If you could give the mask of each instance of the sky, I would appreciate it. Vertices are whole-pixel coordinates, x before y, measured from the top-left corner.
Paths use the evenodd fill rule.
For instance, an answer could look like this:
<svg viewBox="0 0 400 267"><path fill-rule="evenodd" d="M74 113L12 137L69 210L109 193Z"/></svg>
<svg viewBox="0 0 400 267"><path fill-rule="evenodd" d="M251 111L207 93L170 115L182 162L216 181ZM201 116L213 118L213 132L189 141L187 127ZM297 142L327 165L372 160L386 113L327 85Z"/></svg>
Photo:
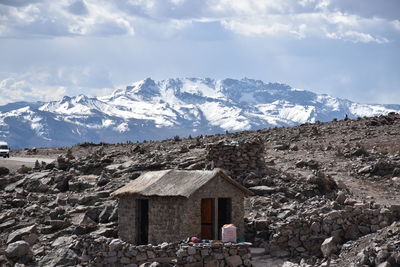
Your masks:
<svg viewBox="0 0 400 267"><path fill-rule="evenodd" d="M115 88L124 88L136 81L150 77L157 80L181 77L208 77L217 79L232 78L252 78L270 82L281 82L294 87L365 103L400 104L400 0L188 0L0 0L0 104L21 101L44 101L57 100L66 95L72 96L80 94L99 96L110 94Z"/></svg>

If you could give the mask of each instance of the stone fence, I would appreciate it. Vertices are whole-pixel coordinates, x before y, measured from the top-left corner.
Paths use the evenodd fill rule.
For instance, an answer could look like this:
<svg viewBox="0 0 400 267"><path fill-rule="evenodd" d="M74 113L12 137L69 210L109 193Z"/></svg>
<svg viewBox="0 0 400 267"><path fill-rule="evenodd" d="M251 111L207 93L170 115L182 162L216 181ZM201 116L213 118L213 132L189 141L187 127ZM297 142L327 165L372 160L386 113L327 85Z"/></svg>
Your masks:
<svg viewBox="0 0 400 267"><path fill-rule="evenodd" d="M95 266L104 267L108 266L119 267L136 267L144 263L149 263L156 262L170 266L194 267L201 266L215 267L222 266L251 266L251 255L249 247L250 243L207 243L191 244L165 243L158 245L144 245L136 246L118 239L113 239L102 237L87 236L81 241L79 246L82 251L81 266Z"/></svg>
<svg viewBox="0 0 400 267"><path fill-rule="evenodd" d="M263 174L265 168L264 155L264 145L260 140L256 139L256 140L241 142L234 142L228 143L224 141L207 145L206 168L212 169L215 168L220 168L224 169L235 179L241 181L245 175L252 173L257 176L259 176Z"/></svg>
<svg viewBox="0 0 400 267"><path fill-rule="evenodd" d="M400 220L400 205L392 205L388 207L381 206L375 203L353 203L350 205L344 205L335 210L327 212L317 209L313 209L303 214L288 217L284 222L277 222L273 224L267 224L269 222L255 221L252 226L254 232L259 231L266 227L269 234L269 240L262 244L266 249L266 253L279 257L306 257L311 255L318 256L322 256L321 246L325 239L332 237L337 246L349 240L354 240L367 234L375 232L384 227L388 226L394 222Z"/></svg>

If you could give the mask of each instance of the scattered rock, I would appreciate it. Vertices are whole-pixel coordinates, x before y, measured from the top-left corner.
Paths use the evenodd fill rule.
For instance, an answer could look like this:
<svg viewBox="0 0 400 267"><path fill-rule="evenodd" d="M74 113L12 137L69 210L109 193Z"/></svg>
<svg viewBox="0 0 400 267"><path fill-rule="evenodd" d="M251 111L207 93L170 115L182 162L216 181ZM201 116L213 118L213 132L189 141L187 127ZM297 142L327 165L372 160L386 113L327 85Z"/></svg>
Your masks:
<svg viewBox="0 0 400 267"><path fill-rule="evenodd" d="M26 167L28 166L22 165L18 170L17 168L17 173L24 174L29 173L27 172L31 171L31 168Z"/></svg>
<svg viewBox="0 0 400 267"><path fill-rule="evenodd" d="M321 250L324 256L325 257L327 258L338 251L337 243L334 237L330 237L330 238L325 239L321 246Z"/></svg>
<svg viewBox="0 0 400 267"><path fill-rule="evenodd" d="M11 259L15 261L18 261L29 255L31 253L30 248L30 244L25 241L20 240L9 244L8 245L5 251L6 256Z"/></svg>
<svg viewBox="0 0 400 267"><path fill-rule="evenodd" d="M60 247L46 255L39 261L39 265L42 266L54 267L63 266L75 266L79 263L79 259L77 254L72 250L68 248L64 247Z"/></svg>
<svg viewBox="0 0 400 267"><path fill-rule="evenodd" d="M9 174L10 172L8 168L0 166L0 176L3 176Z"/></svg>
<svg viewBox="0 0 400 267"><path fill-rule="evenodd" d="M37 227L36 225L32 225L24 228L19 229L9 234L7 240L7 244L9 244L13 242L21 240L25 236L27 236L31 234L37 233Z"/></svg>

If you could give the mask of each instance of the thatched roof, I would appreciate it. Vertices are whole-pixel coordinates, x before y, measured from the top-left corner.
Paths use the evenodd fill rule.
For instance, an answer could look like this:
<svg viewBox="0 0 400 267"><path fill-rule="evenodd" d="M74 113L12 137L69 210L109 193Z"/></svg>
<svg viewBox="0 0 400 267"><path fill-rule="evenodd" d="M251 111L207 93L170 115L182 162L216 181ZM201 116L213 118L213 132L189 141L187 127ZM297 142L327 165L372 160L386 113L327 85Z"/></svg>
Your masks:
<svg viewBox="0 0 400 267"><path fill-rule="evenodd" d="M136 179L111 194L113 196L120 197L126 195L157 196L180 196L188 198L195 192L214 178L219 175L246 195L252 195L252 192L242 186L227 175L220 169L215 169L213 170L173 170L151 171L144 173Z"/></svg>

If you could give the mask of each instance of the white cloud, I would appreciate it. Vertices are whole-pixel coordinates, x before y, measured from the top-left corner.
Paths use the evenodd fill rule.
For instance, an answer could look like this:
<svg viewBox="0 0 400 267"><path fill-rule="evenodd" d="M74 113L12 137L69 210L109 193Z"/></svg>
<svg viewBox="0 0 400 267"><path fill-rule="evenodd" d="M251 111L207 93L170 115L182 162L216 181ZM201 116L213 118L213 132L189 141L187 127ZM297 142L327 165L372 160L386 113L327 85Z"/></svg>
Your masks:
<svg viewBox="0 0 400 267"><path fill-rule="evenodd" d="M384 8L385 4L381 3L377 6L373 1L368 0L369 6L365 9L356 4L341 0L239 0L134 0L116 0L112 1L100 0L63 0L57 1L43 0L30 3L24 2L20 5L0 5L0 9L3 14L0 18L0 36L6 37L53 36L76 36L142 35L146 38L173 38L193 22L204 23L212 21L217 22L230 31L240 35L249 36L285 36L301 39L312 37L335 39L354 42L369 42L384 43L392 38L386 36L389 28L400 28L398 20L389 19L393 12ZM388 9L398 6L393 0L388 0Z"/></svg>
<svg viewBox="0 0 400 267"><path fill-rule="evenodd" d="M66 94L66 87L60 86L54 86L42 85L38 86L33 84L28 81L24 80L19 80L16 78L7 78L0 81L0 94L3 96L7 95L7 98L0 98L0 104L4 104L12 102L21 101L47 101L54 100L61 97Z"/></svg>
<svg viewBox="0 0 400 267"><path fill-rule="evenodd" d="M109 73L103 70L89 67L53 68L48 68L30 70L24 73L17 74L9 73L2 73L3 79L0 78L0 96L0 104L18 101L46 101L57 100L65 95L71 95L85 94L89 96L106 95L112 92L114 87L110 80ZM107 88L104 86L110 86Z"/></svg>
<svg viewBox="0 0 400 267"><path fill-rule="evenodd" d="M360 42L362 43L366 43L375 42L381 44L388 43L389 41L388 39L380 37L373 37L372 35L365 33L353 31L345 31L347 32L337 33L339 32L333 33L327 33L326 36L331 39L335 39L348 41L356 43Z"/></svg>
<svg viewBox="0 0 400 267"><path fill-rule="evenodd" d="M300 39L304 38L307 27L305 24L296 25L289 22L283 23L277 22L263 23L258 21L226 20L221 22L224 27L232 31L243 35L250 36L273 36L285 34L289 34L295 36Z"/></svg>
<svg viewBox="0 0 400 267"><path fill-rule="evenodd" d="M242 1L224 0L219 2L214 7L214 11L225 17L220 21L224 27L238 34L249 36L290 36L301 39L311 37L337 39L354 42L375 42L380 44L389 42L389 38L383 37L391 26L389 21L382 18L370 17L362 17L357 14L353 14L340 11L330 8L331 1L306 0L298 2L289 0L281 1L264 1L252 0Z"/></svg>
<svg viewBox="0 0 400 267"><path fill-rule="evenodd" d="M24 37L24 38L40 36L54 36L93 35L97 36L121 34L134 35L133 18L127 17L123 11L119 10L113 5L106 1L103 2L91 0L64 0L58 1L44 0L21 6L12 6L0 5L0 10L4 15L0 17L0 22L4 29L0 29L1 36L6 37Z"/></svg>
<svg viewBox="0 0 400 267"><path fill-rule="evenodd" d="M400 31L400 20L396 20L392 21L392 24L397 31Z"/></svg>

